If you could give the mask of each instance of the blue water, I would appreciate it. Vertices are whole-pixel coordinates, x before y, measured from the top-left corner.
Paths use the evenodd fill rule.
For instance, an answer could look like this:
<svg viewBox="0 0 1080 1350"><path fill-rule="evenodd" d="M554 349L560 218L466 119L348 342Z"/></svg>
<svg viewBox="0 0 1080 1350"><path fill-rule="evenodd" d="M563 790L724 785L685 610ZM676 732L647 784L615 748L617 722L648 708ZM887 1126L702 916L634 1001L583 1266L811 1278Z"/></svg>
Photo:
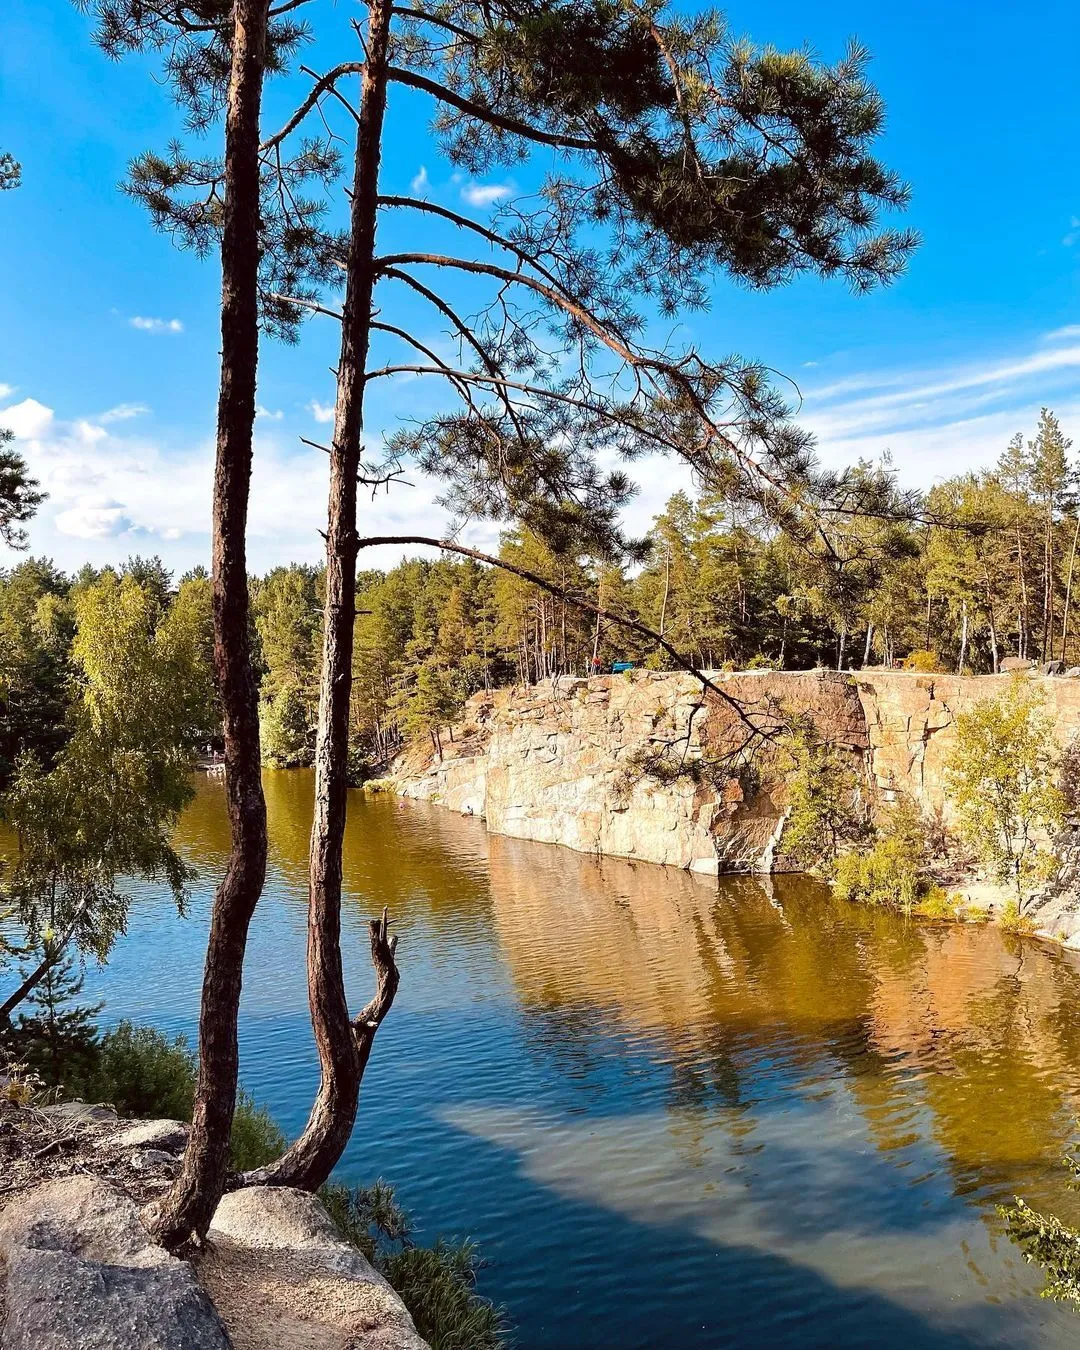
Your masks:
<svg viewBox="0 0 1080 1350"><path fill-rule="evenodd" d="M424 804L353 794L346 854L345 960L355 1007L370 994L366 920L387 903L400 933L401 989L367 1071L356 1132L338 1173L343 1181L390 1179L427 1240L440 1233L473 1236L489 1261L480 1287L509 1310L520 1347L661 1347L1066 1346L1080 1341L1080 1317L1038 1298L1039 1277L1001 1236L993 1206L1017 1193L1080 1221L1058 1160L1073 1138L1080 1076L1079 967L1070 955L978 927L921 924L839 905L806 879L704 881L684 873L486 835L482 824ZM305 773L267 774L273 864L248 951L241 1029L242 1081L290 1133L301 1129L318 1079L306 1007L303 934L311 780ZM106 999L105 1019L130 1018L194 1036L209 900L228 845L221 784L207 780L182 825L180 847L201 872L185 919L155 887L136 889L129 927L106 968L88 970L86 995Z"/></svg>

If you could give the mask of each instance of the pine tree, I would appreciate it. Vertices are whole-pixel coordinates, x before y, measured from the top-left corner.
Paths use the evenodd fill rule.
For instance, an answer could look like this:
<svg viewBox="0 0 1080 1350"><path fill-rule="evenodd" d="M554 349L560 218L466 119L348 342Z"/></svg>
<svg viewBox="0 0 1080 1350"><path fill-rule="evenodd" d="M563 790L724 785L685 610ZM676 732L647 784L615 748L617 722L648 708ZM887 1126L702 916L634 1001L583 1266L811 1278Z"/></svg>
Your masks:
<svg viewBox="0 0 1080 1350"><path fill-rule="evenodd" d="M104 1004L87 1005L78 1003L85 977L71 952L52 952L47 938L41 949L41 959L55 958L43 978L26 1000L27 1011L20 1013L15 1025L14 1040L20 1057L51 1087L63 1088L68 1094L75 1094L86 1080L95 1060L97 1041L96 1017Z"/></svg>

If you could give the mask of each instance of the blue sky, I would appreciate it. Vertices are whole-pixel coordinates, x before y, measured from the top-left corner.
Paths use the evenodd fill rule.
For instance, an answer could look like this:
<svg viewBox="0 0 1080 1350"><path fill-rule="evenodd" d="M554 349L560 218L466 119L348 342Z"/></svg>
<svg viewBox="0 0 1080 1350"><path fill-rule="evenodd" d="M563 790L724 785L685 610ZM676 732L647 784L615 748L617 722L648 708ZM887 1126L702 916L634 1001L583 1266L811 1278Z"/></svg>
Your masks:
<svg viewBox="0 0 1080 1350"><path fill-rule="evenodd" d="M764 7L742 0L727 10L734 31L786 46L808 43L830 60L854 34L875 54L872 75L887 100L888 124L879 152L914 188L907 219L924 237L906 277L886 291L855 298L841 284L806 280L765 296L718 283L710 312L691 316L686 330L706 354L740 353L766 362L799 383L804 422L818 433L822 459L837 464L889 451L904 481L920 484L993 462L1014 430L1030 431L1042 402L1055 408L1080 445L1080 121L1074 82L1080 13L1062 0L1029 5L942 0L897 6L838 3L819 8L786 0ZM0 24L0 145L23 161L24 187L0 199L0 421L11 426L51 498L32 528L32 547L67 567L157 552L179 570L207 560L210 469L217 372L217 273L214 263L178 253L116 188L133 154L163 144L180 130L180 118L144 63L111 64L90 44L88 20L65 0L6 0ZM299 443L327 432L337 334L332 323L317 320L294 349L266 344L262 357L251 539L252 566L320 558L326 459ZM430 197L483 216L486 196L533 182L529 169L493 174L479 183L450 175L427 136L422 99L396 91L382 179L386 191L407 191L423 167ZM437 532L445 518L429 484L420 481L364 506L365 530ZM438 397L426 385L387 382L368 410L372 435ZM334 50L349 50L350 0L313 0L312 15L329 38L305 58L323 69ZM644 463L630 524L646 524L680 480L670 464ZM268 94L269 122L284 108L287 90ZM427 317L427 337L439 342L439 323ZM470 537L491 543L492 531L477 526Z"/></svg>

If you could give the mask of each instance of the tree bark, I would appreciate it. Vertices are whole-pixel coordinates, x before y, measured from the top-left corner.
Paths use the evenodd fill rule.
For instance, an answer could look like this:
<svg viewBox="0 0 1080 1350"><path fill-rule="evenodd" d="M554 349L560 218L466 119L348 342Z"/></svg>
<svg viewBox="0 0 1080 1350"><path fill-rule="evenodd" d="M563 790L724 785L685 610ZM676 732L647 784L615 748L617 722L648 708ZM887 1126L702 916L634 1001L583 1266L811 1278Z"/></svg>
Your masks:
<svg viewBox="0 0 1080 1350"><path fill-rule="evenodd" d="M234 0L231 74L226 115L224 223L222 242L222 350L213 505L213 613L215 677L223 711L225 783L232 842L226 871L214 899L204 973L199 1028L199 1062L191 1133L180 1178L146 1218L155 1238L170 1248L204 1236L225 1187L238 1072L237 1022L248 928L265 880L267 845L266 812L261 782L257 687L250 652L246 539L258 357L259 136L268 0Z"/></svg>
<svg viewBox="0 0 1080 1350"><path fill-rule="evenodd" d="M1068 637L1068 627L1070 614L1071 598L1078 539L1080 535L1080 514L1078 514L1071 545L1067 576L1067 580L1062 627L1062 638L1061 659L1065 662Z"/></svg>
<svg viewBox="0 0 1080 1350"><path fill-rule="evenodd" d="M304 1132L277 1163L266 1169L264 1180L314 1191L326 1181L349 1140L355 1120L362 1072L371 1044L364 1045L364 1030L350 1021L340 948L343 840L346 820L348 728L356 603L357 491L375 272L374 261L379 166L387 86L387 54L392 5L389 0L376 0L370 5L355 157L334 435L331 447L323 649L315 762L315 801L309 860L308 980L310 1010L321 1070L320 1085ZM394 989L398 977L390 955Z"/></svg>
<svg viewBox="0 0 1080 1350"><path fill-rule="evenodd" d="M968 610L966 599L962 601L962 621L961 640L957 671L959 675L963 674L966 657L968 637Z"/></svg>

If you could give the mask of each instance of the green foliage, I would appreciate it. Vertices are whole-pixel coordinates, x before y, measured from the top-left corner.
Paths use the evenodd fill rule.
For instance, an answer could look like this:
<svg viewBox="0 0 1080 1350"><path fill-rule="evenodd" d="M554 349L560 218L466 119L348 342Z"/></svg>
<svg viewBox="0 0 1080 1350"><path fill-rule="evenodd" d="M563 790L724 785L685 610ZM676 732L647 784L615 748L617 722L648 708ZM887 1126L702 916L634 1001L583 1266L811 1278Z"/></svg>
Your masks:
<svg viewBox="0 0 1080 1350"><path fill-rule="evenodd" d="M30 558L0 577L0 791L7 787L18 759L29 752L47 770L71 733L67 720L73 674L70 649L74 631L74 612L68 596L69 582L48 560Z"/></svg>
<svg viewBox="0 0 1080 1350"><path fill-rule="evenodd" d="M928 649L916 649L909 653L903 660L903 669L924 673L939 673L944 671L945 667L939 654L935 651Z"/></svg>
<svg viewBox="0 0 1080 1350"><path fill-rule="evenodd" d="M71 955L60 955L26 1000L13 1029L11 1039L16 1056L49 1088L58 1089L68 1096L82 1093L88 1076L92 1073L100 1052L94 1019L103 1005L81 1006L77 1001L85 980ZM44 953L39 950L30 954L35 965Z"/></svg>
<svg viewBox="0 0 1080 1350"><path fill-rule="evenodd" d="M1016 936L1026 936L1032 934L1036 928L1035 922L1027 916L1021 914L1018 904L1015 900L1011 900L1006 903L997 919L998 925L1003 932Z"/></svg>
<svg viewBox="0 0 1080 1350"><path fill-rule="evenodd" d="M1050 719L1045 715L1043 695L1033 683L1018 675L1000 696L983 700L956 719L956 740L947 765L947 789L956 808L959 835L996 879L1013 887L1019 912L1032 889L1049 875L1054 857L1041 841L1045 833L1056 829L1062 821L1066 801L1056 782L1059 758Z"/></svg>
<svg viewBox="0 0 1080 1350"><path fill-rule="evenodd" d="M171 1039L153 1027L137 1027L126 1020L102 1035L78 1085L80 1095L87 1100L111 1104L122 1117L190 1120L193 1107L197 1062L183 1035ZM245 1090L239 1089L230 1141L230 1161L236 1171L246 1171L263 1166L280 1156L288 1142L265 1108L259 1107ZM91 1018L98 1009L90 1009Z"/></svg>
<svg viewBox="0 0 1080 1350"><path fill-rule="evenodd" d="M410 1217L400 1208L390 1187L379 1179L373 1186L352 1189L339 1185L328 1185L319 1192L328 1211L344 1236L362 1251L396 1289L414 1319L419 1334L436 1350L498 1350L509 1345L506 1316L476 1292L477 1275L482 1266L476 1246L467 1240L455 1243L439 1238L430 1249L413 1244Z"/></svg>
<svg viewBox="0 0 1080 1350"><path fill-rule="evenodd" d="M902 800L892 808L873 843L867 848L846 853L837 860L833 888L838 898L909 913L927 896L930 886L926 869L927 851L926 833L914 805Z"/></svg>
<svg viewBox="0 0 1080 1350"><path fill-rule="evenodd" d="M242 1087L238 1093L230 1140L230 1162L235 1171L244 1172L268 1165L283 1154L288 1144L287 1138L265 1107L258 1106L250 1095Z"/></svg>
<svg viewBox="0 0 1080 1350"><path fill-rule="evenodd" d="M212 703L205 646L197 641L208 617L205 583L187 582L175 604L166 607L167 589L155 579L153 566L141 565L147 574L141 582L132 571L121 577L111 570L80 581L71 593L74 622L66 740L46 765L30 751L20 756L1 806L17 842L3 887L32 946L46 942L62 948L69 942L103 960L125 927L128 902L124 881L133 876L166 881L182 908L189 871L171 845L172 830L191 793L192 746L206 731L201 725ZM51 592L44 592L35 608L38 616ZM58 622L56 606L47 606L52 621Z"/></svg>
<svg viewBox="0 0 1080 1350"><path fill-rule="evenodd" d="M39 490L39 483L29 475L25 461L19 453L9 448L14 433L5 428L0 428L0 540L9 548L19 550L27 547L27 532L22 526L34 516L47 495ZM4 156L0 156L0 187L11 186L11 182L5 182Z"/></svg>
<svg viewBox="0 0 1080 1350"><path fill-rule="evenodd" d="M1013 1206L998 1206L998 1213L1005 1221L1008 1237L1020 1247L1026 1260L1042 1267L1047 1277L1041 1297L1080 1305L1080 1232L1064 1223L1056 1216L1034 1210L1019 1196ZM1074 1153L1063 1158L1063 1165L1070 1174L1069 1187L1074 1190L1080 1174L1080 1161Z"/></svg>
<svg viewBox="0 0 1080 1350"><path fill-rule="evenodd" d="M312 763L317 715L321 630L321 574L312 567L294 565L275 569L252 585L252 604L263 672L261 684L260 715L263 754L267 762L284 768Z"/></svg>
<svg viewBox="0 0 1080 1350"><path fill-rule="evenodd" d="M182 1034L171 1039L153 1027L137 1027L126 1019L101 1036L95 1071L86 1084L84 1094L87 1099L111 1104L123 1117L161 1117L190 1120L193 1103L196 1067L195 1057Z"/></svg>
<svg viewBox="0 0 1080 1350"><path fill-rule="evenodd" d="M843 848L865 835L865 823L859 804L858 783L848 755L841 747L824 740L811 720L807 718L795 724L785 739L779 766L787 788L788 812L780 844L781 852L800 868L831 874Z"/></svg>

